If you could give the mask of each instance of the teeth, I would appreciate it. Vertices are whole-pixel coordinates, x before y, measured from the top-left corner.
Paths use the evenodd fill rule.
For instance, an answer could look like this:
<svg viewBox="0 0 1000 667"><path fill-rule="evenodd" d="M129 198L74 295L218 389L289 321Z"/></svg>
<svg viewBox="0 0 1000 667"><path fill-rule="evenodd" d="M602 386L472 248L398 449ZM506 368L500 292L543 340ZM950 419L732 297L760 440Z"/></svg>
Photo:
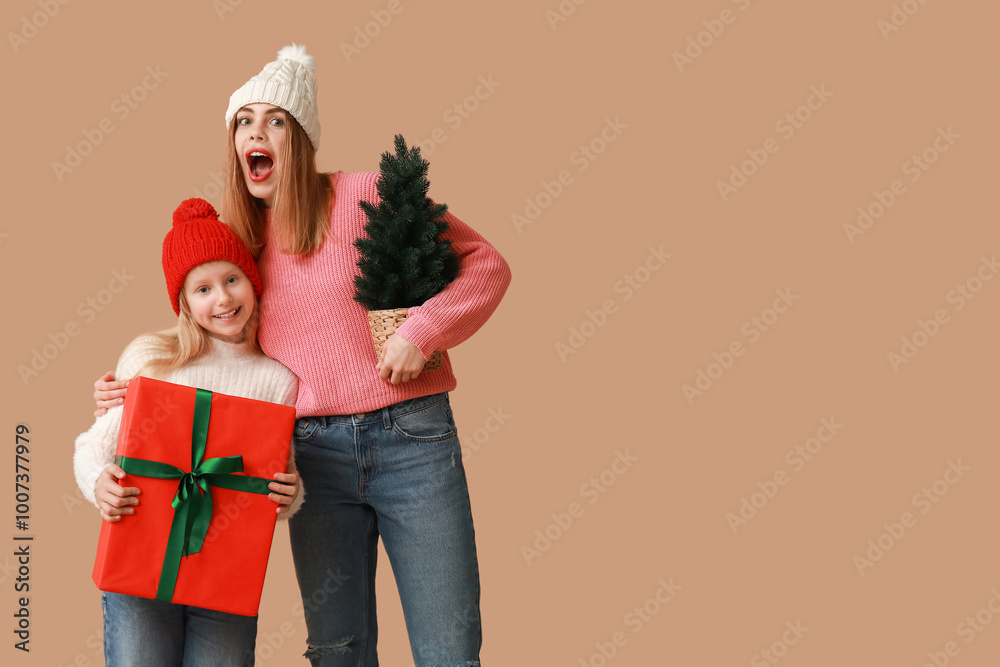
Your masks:
<svg viewBox="0 0 1000 667"><path fill-rule="evenodd" d="M252 157L263 157L266 155L263 153L258 151L254 151L250 153L251 158Z"/></svg>
<svg viewBox="0 0 1000 667"><path fill-rule="evenodd" d="M216 318L223 319L227 319L232 317L235 316L236 312L237 312L238 308L223 314L214 316Z"/></svg>

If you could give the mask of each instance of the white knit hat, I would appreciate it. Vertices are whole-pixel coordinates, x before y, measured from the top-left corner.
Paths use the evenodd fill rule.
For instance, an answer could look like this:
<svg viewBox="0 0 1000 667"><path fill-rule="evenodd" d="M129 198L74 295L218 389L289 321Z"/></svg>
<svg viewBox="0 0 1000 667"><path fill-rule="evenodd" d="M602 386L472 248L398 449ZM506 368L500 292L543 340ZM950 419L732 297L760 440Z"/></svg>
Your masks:
<svg viewBox="0 0 1000 667"><path fill-rule="evenodd" d="M304 129L315 150L319 149L320 131L316 97L317 83L314 75L315 63L313 56L307 54L304 45L293 44L281 48L276 61L267 64L259 74L253 77L232 94L226 114L226 125L228 129L238 109L246 105L256 103L267 103L280 107L292 115Z"/></svg>

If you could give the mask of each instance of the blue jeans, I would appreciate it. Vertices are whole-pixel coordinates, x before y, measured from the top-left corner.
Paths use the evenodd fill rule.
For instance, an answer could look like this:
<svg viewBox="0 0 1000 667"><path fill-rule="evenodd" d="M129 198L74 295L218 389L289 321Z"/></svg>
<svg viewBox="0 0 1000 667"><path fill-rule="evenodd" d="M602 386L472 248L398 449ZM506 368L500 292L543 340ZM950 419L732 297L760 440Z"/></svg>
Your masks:
<svg viewBox="0 0 1000 667"><path fill-rule="evenodd" d="M307 497L298 513L289 521L291 543L308 632L306 657L317 667L378 667L375 577L378 540L381 536L396 580L416 667L467 667L478 665L481 644L480 585L472 516L461 450L447 392L403 401L367 414L300 418L296 423L294 443L296 462Z"/></svg>
<svg viewBox="0 0 1000 667"><path fill-rule="evenodd" d="M250 617L117 593L105 592L102 597L104 616L104 648L107 667L242 667L254 665L254 653L257 628L257 616Z"/></svg>

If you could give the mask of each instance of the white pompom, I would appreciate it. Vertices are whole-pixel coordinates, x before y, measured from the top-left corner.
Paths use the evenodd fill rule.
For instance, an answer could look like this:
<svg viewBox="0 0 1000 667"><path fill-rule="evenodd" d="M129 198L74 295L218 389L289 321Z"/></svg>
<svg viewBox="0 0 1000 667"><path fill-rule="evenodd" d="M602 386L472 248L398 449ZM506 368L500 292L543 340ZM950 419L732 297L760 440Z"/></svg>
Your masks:
<svg viewBox="0 0 1000 667"><path fill-rule="evenodd" d="M278 54L278 59L285 59L297 61L311 71L315 71L315 61L314 57L306 53L306 47L302 45L293 44L286 46L279 50Z"/></svg>

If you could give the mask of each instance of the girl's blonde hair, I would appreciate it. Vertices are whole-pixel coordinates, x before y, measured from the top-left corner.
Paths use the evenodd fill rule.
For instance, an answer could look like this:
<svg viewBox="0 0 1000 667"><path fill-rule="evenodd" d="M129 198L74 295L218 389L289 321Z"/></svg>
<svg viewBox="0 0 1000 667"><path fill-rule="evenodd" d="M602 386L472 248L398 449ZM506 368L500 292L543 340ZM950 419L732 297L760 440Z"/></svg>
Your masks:
<svg viewBox="0 0 1000 667"><path fill-rule="evenodd" d="M209 335L194 319L182 288L179 297L180 314L177 326L163 331L148 334L142 338L153 344L156 357L142 366L136 374L154 378L164 378L172 372L190 364L206 353L210 346ZM243 330L248 350L254 353L262 354L257 338L259 315L259 305L255 294L254 299L254 307Z"/></svg>
<svg viewBox="0 0 1000 667"><path fill-rule="evenodd" d="M330 174L317 172L313 146L299 123L286 111L287 132L281 153L278 157L278 179L271 214L271 221L282 252L288 254L308 254L320 248L329 231L332 194ZM250 250L255 258L259 257L263 242L264 209L261 201L251 195L244 180L242 157L237 155L235 148L235 134L238 123L234 120L228 133L225 162L226 170L222 207L223 219Z"/></svg>

